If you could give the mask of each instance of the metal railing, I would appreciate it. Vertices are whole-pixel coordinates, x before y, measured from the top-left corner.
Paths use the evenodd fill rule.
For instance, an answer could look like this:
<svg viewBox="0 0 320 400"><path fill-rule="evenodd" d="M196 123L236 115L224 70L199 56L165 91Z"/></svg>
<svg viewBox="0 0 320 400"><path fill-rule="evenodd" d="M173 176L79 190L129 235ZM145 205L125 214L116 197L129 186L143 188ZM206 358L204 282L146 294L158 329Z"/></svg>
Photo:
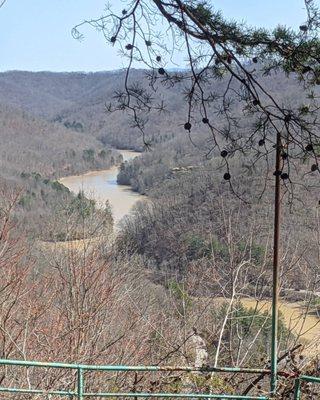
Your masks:
<svg viewBox="0 0 320 400"><path fill-rule="evenodd" d="M254 374L270 374L270 370L261 369L229 367L215 368L198 368L179 366L134 366L112 365L93 365L77 364L55 363L36 362L17 360L9 360L1 359L0 366L36 367L43 368L50 368L65 369L77 371L76 388L74 391L60 390L52 390L10 387L0 387L0 393L32 394L37 395L48 395L74 398L81 400L92 397L109 398L133 398L198 398L236 400L268 400L268 397L262 396L237 395L233 394L192 393L169 393L139 392L130 392L126 393L120 392L95 392L97 393L86 392L85 388L84 371L91 371L118 372L126 372L130 371L141 372L159 372L163 371L200 372L239 373Z"/></svg>
<svg viewBox="0 0 320 400"><path fill-rule="evenodd" d="M320 384L320 379L319 377L315 377L303 375L300 375L295 381L294 400L300 400L301 398L301 391L302 393L301 387L301 383L303 382L307 382L316 384Z"/></svg>

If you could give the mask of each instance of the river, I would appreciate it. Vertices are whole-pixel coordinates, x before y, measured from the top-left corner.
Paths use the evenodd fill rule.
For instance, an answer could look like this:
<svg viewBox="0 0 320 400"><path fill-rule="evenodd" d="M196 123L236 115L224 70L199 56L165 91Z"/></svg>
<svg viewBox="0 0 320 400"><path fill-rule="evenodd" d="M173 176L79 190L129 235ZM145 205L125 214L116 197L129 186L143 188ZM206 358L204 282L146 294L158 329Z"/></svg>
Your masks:
<svg viewBox="0 0 320 400"><path fill-rule="evenodd" d="M117 185L117 175L119 170L119 166L115 166L107 170L93 171L81 175L65 177L58 180L76 194L82 189L87 197L94 199L98 205L104 205L107 200L109 200L112 210L116 226L124 216L129 213L135 203L139 200L145 199L145 197L133 192L129 186ZM290 329L297 335L303 337L307 344L306 348L303 350L303 354L308 355L319 354L319 319L311 313L306 312L305 305L300 303L291 303L281 302L280 310L283 312L284 319ZM78 241L58 242L59 249L65 246L75 246L78 248L87 245L87 241ZM123 157L124 161L128 161L140 155L140 153L129 151L120 151ZM244 306L248 308L255 308L257 305L255 300L242 299ZM269 311L271 307L270 301L260 301L261 311ZM220 299L220 301L225 301L228 299ZM92 238L88 239L92 244ZM48 249L48 243L46 243L46 249ZM219 301L218 297L215 302Z"/></svg>
<svg viewBox="0 0 320 400"><path fill-rule="evenodd" d="M85 193L86 197L95 200L98 207L103 207L106 201L108 200L111 206L113 217L116 226L126 214L128 214L136 202L143 199L143 196L131 190L130 186L118 185L117 182L117 175L119 170L119 166L114 166L109 169L97 171L93 171L80 175L64 177L58 180L71 191L77 195L81 189ZM141 153L125 150L118 151L122 154L124 161L128 161L142 154Z"/></svg>

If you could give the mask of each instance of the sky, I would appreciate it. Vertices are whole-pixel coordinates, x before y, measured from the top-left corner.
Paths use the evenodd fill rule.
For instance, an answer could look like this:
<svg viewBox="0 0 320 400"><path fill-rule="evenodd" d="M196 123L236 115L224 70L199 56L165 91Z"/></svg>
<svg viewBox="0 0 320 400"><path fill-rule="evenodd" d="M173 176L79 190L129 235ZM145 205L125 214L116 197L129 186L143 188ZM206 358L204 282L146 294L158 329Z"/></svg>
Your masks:
<svg viewBox="0 0 320 400"><path fill-rule="evenodd" d="M106 0L7 0L0 10L0 71L14 70L43 71L102 71L118 69L125 67L125 62L118 53L117 49L107 44L102 34L92 29L87 28L83 30L84 40L80 42L71 37L71 30L73 26L84 20L101 16L105 8ZM305 14L303 6L303 0L214 0L215 8L221 10L225 16L246 22L250 25L272 28L279 23L297 28L305 19ZM110 0L117 7L122 7L122 3L128 2L119 0Z"/></svg>

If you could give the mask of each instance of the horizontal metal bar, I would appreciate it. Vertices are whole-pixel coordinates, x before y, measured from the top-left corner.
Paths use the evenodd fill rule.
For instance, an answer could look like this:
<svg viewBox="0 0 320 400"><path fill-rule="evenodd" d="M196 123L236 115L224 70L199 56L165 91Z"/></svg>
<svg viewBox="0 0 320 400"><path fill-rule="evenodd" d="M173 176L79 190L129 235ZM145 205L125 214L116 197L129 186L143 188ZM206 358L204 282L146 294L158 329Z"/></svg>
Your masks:
<svg viewBox="0 0 320 400"><path fill-rule="evenodd" d="M113 365L93 365L77 364L55 363L48 363L32 361L18 360L12 360L0 359L0 365L22 366L29 367L57 368L74 369L90 370L109 371L173 371L196 372L214 372L229 373L231 372L257 374L263 373L267 374L271 373L269 369L230 367L214 367L200 368L181 366L135 366Z"/></svg>
<svg viewBox="0 0 320 400"><path fill-rule="evenodd" d="M86 397L114 397L118 398L129 397L135 397L158 398L207 398L216 399L249 400L268 400L268 398L263 396L248 396L225 394L217 394L181 393L84 393L83 396Z"/></svg>
<svg viewBox="0 0 320 400"><path fill-rule="evenodd" d="M128 393L83 393L83 397L105 397L103 398L112 397L121 398L125 397L129 397L162 398L166 398L170 397L179 398L202 398L223 399L246 400L268 400L268 398L263 396L243 396L239 395L219 394L200 394L196 393L192 394L188 393L134 393L130 392ZM42 394L51 395L70 396L74 396L78 394L76 392L58 391L50 391L34 389L3 388L0 388L0 392L14 393L31 394Z"/></svg>
<svg viewBox="0 0 320 400"><path fill-rule="evenodd" d="M16 388L4 388L0 387L0 392L5 393L13 393L32 394L43 394L47 395L66 396L75 396L77 392L67 391L49 391L42 389L36 389Z"/></svg>
<svg viewBox="0 0 320 400"><path fill-rule="evenodd" d="M319 383L320 385L320 377L316 377L310 376L303 375L299 376L299 379L307 382L314 383Z"/></svg>
<svg viewBox="0 0 320 400"><path fill-rule="evenodd" d="M12 360L0 359L0 365L15 366L35 367L54 368L78 369L79 365L74 364L58 363L48 363L32 361L16 360Z"/></svg>

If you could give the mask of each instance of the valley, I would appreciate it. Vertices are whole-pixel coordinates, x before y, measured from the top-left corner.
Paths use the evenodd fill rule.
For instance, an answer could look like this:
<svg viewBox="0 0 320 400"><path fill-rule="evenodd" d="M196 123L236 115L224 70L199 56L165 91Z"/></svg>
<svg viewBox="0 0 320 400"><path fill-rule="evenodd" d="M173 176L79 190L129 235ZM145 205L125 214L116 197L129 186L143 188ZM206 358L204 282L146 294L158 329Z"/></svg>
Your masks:
<svg viewBox="0 0 320 400"><path fill-rule="evenodd" d="M2 230L0 249L5 256L0 263L1 281L8 278L7 265L11 266L9 280L0 299L9 314L5 329L16 334L15 347L6 341L3 345L3 357L20 358L22 345L29 359L47 359L99 364L194 364L193 338L196 331L205 344L210 364L269 368L271 320L270 309L272 270L273 170L260 158L252 164L247 153L238 154L227 159L232 185L225 178L226 166L219 150L209 151L212 141L200 116L195 122L191 133L184 128L185 104L180 100L185 85L179 82L175 90L158 86L157 91L175 112L168 113L150 112L145 138L133 124L129 114L121 112L108 113L106 105L126 77L123 71L92 73L32 73L16 71L0 74L1 156L0 197ZM292 170L293 179L303 179L304 185L297 186L293 202L288 185L283 192L283 217L281 223L281 286L287 289L280 296L279 354L284 354L299 344L298 356L289 361L289 367L308 371L318 354L319 292L319 226L318 192L305 190L308 185L313 186L317 179L308 159ZM297 98L297 82L280 74L274 77L270 89L275 96ZM239 136L252 126L251 116L243 116L235 106L233 112L239 116ZM134 70L132 79L148 89L149 83L142 70ZM132 381L118 378L117 384L124 391ZM266 153L272 148L272 133L266 139ZM246 383L234 375L236 385L245 390ZM223 391L224 381L216 380L216 390ZM218 130L224 126L216 113L215 117ZM226 82L218 80L215 89L220 90ZM144 388L151 384L147 376L141 384ZM93 378L92 385L101 385L99 378ZM9 291L18 302L11 305ZM229 148L222 138L219 146ZM65 377L53 376L56 383Z"/></svg>

